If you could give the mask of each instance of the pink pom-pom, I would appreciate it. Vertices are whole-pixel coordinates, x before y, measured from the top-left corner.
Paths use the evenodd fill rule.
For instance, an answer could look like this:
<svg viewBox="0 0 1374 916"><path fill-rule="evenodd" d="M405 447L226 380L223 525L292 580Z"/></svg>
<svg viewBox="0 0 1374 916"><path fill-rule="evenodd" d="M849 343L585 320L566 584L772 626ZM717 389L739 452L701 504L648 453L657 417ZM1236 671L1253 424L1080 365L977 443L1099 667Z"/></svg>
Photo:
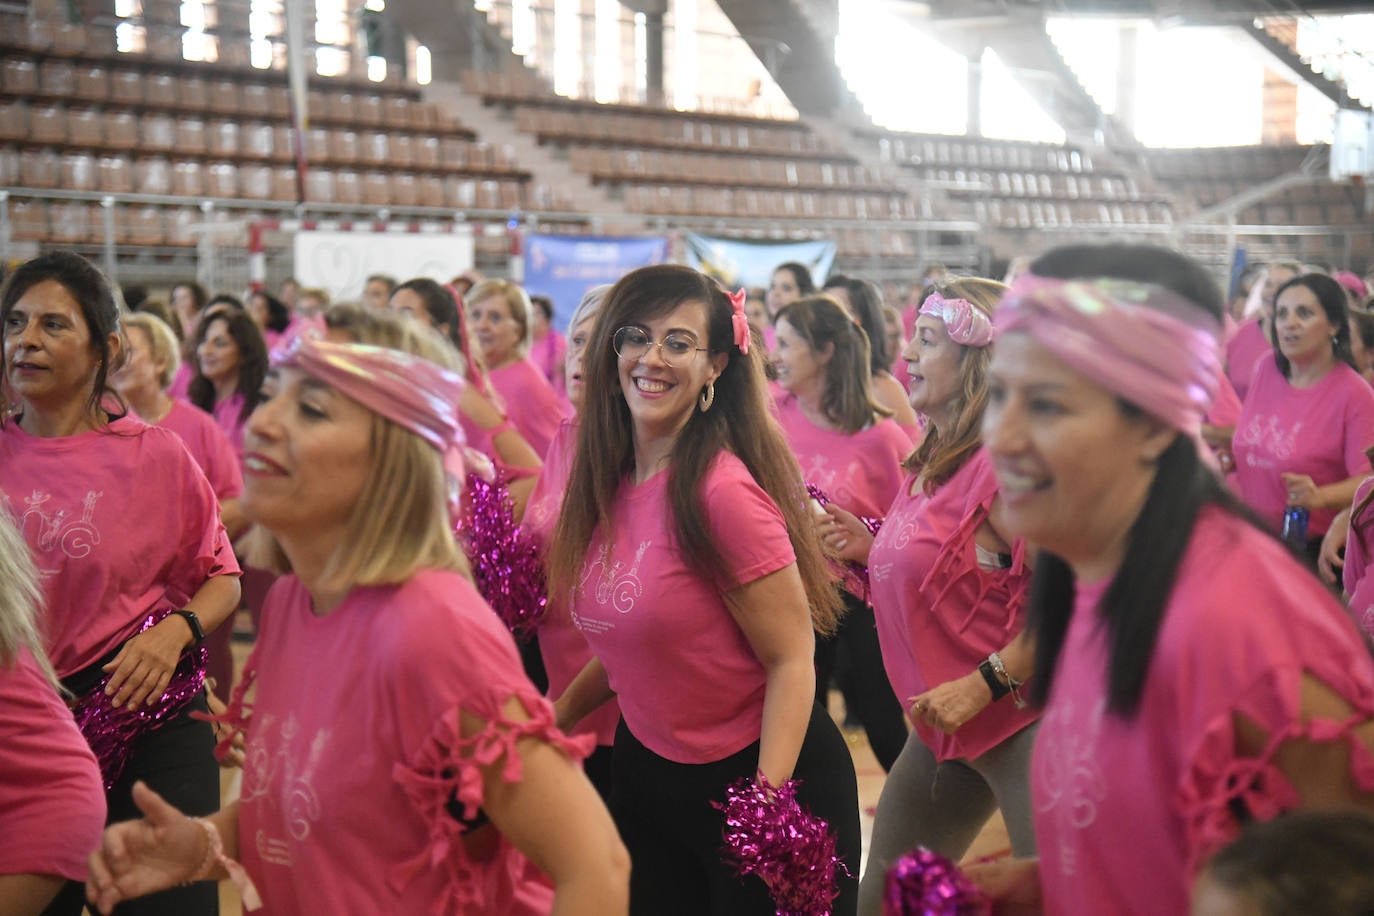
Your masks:
<svg viewBox="0 0 1374 916"><path fill-rule="evenodd" d="M838 568L839 585L845 590L858 597L866 603L870 603L869 578L868 567L864 564L848 560L831 562ZM806 484L807 494L823 507L832 502L820 488L813 484ZM883 518L858 517L860 521L872 536L876 536L883 523Z"/></svg>
<svg viewBox="0 0 1374 916"><path fill-rule="evenodd" d="M740 876L757 875L768 885L778 916L829 916L837 891L837 872L850 873L835 851L835 837L824 820L801 807L795 798L800 782L790 779L777 788L770 786L761 773L755 781L743 778L727 789L726 802L712 804L724 813L724 852L727 862L732 862Z"/></svg>
<svg viewBox="0 0 1374 916"><path fill-rule="evenodd" d="M546 582L543 564L538 548L520 529L514 518L513 507L507 488L501 480L490 482L476 476L468 476L464 508L456 532L471 563L474 581L479 591L514 635L524 637L535 631L547 605Z"/></svg>
<svg viewBox="0 0 1374 916"><path fill-rule="evenodd" d="M887 873L883 911L884 916L991 916L991 902L959 869L952 861L923 847L919 847L898 860Z"/></svg>

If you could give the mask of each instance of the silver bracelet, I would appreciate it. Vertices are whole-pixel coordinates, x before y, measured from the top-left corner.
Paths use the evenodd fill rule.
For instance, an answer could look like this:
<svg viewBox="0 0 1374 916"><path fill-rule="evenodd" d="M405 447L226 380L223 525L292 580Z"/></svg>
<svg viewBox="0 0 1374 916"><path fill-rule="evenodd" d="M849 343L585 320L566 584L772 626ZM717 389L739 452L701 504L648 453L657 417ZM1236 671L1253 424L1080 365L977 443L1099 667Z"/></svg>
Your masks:
<svg viewBox="0 0 1374 916"><path fill-rule="evenodd" d="M1023 685L1024 681L1018 681L1011 676L999 652L993 650L988 657L995 674L1006 683L1011 693L1016 709L1024 709L1028 705L1018 689Z"/></svg>

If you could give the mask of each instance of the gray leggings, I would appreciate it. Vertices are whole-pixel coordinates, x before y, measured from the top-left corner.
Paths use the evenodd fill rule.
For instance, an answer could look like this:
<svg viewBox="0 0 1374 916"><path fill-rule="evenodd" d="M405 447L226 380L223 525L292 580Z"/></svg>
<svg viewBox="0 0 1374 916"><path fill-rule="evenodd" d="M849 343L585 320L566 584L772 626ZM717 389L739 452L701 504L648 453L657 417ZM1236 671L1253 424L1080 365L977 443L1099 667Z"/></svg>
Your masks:
<svg viewBox="0 0 1374 916"><path fill-rule="evenodd" d="M878 916L881 912L885 875L894 861L920 844L958 862L991 816L1000 806L1016 858L1036 855L1029 781L1032 746L1039 726L1035 722L973 760L956 759L939 762L914 730L888 775L878 803L865 873L860 883L859 916Z"/></svg>

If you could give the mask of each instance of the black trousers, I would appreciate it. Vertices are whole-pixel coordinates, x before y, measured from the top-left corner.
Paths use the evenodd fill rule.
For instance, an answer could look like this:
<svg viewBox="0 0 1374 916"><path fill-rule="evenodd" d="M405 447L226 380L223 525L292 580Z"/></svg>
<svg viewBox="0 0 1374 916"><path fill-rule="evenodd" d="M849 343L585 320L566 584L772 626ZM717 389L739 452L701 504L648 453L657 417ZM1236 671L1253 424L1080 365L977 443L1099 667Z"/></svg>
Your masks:
<svg viewBox="0 0 1374 916"><path fill-rule="evenodd" d="M848 714L859 721L865 729L873 753L885 772L890 770L906 743L908 730L902 705L894 693L883 664L873 608L849 592L841 592L846 608L838 630L832 637L816 637L817 695L824 699L832 674L843 694Z"/></svg>
<svg viewBox="0 0 1374 916"><path fill-rule="evenodd" d="M775 909L765 884L757 876L740 879L722 859L723 813L711 806L712 801L724 802L726 787L741 777L753 777L758 764L759 742L723 760L697 765L676 763L656 755L635 738L622 720L616 735L611 811L631 857L631 915L645 916L773 916ZM833 916L855 916L861 851L857 790L852 761L843 738L826 712L816 705L793 777L803 781L797 799L810 811L826 820L836 835L836 851L855 877L841 877Z"/></svg>
<svg viewBox="0 0 1374 916"><path fill-rule="evenodd" d="M189 718L192 711L209 712L203 692L162 728L144 735L136 743L129 761L120 779L107 795L108 824L142 817L131 797L133 782L141 780L179 810L190 816L205 816L219 810L219 768L213 756L214 736L210 723ZM175 888L121 904L113 912L119 916L218 916L218 888L215 882L200 882L189 886ZM80 916L85 902L85 885L69 881L42 916Z"/></svg>

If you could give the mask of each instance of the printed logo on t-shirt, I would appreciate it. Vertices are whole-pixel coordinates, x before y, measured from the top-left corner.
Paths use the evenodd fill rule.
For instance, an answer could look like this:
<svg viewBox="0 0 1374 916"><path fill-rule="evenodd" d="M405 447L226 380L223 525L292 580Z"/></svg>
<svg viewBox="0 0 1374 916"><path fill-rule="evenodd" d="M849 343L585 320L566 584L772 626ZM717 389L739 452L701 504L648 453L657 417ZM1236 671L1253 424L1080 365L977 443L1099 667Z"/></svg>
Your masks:
<svg viewBox="0 0 1374 916"><path fill-rule="evenodd" d="M269 824L279 822L289 836L274 835L270 830L259 830L253 839L259 854L266 862L287 866L292 865L291 842L306 842L321 812L318 797L314 787L314 778L332 734L328 728L316 731L307 746L294 715L289 716L278 725L273 715L255 717L250 729L246 747L247 762L241 794L242 803L261 806L263 813L260 819Z"/></svg>
<svg viewBox="0 0 1374 916"><path fill-rule="evenodd" d="M610 546L603 543L598 549L596 560L585 565L577 588L580 595L586 596L591 587L591 596L598 605L612 608L621 615L627 614L633 610L638 599L643 595L644 585L638 573L645 555L652 545L652 540L644 540L638 546L632 563L627 570L623 560L611 561ZM615 627L614 619L590 618L577 614L574 609L573 616L575 625L585 632L600 633Z"/></svg>
<svg viewBox="0 0 1374 916"><path fill-rule="evenodd" d="M34 490L24 501L23 514L15 513L9 499L0 493L0 498L11 515L19 515L21 530L27 542L38 551L48 553L59 550L68 558L81 559L89 555L94 546L101 542L101 535L93 520L96 505L103 495L103 491L87 491L79 511L73 507L56 505L50 493Z"/></svg>
<svg viewBox="0 0 1374 916"><path fill-rule="evenodd" d="M1276 466L1275 462L1287 461L1293 456L1303 424L1300 420L1290 431L1284 428L1278 415L1256 416L1236 433L1237 443L1242 446L1251 446L1254 450L1245 452L1245 461L1249 467L1272 468Z"/></svg>
<svg viewBox="0 0 1374 916"><path fill-rule="evenodd" d="M894 563L889 562L885 563L873 564L869 567L870 576L873 581L880 582L885 581L891 574L894 567Z"/></svg>
<svg viewBox="0 0 1374 916"><path fill-rule="evenodd" d="M1033 756L1032 784L1036 787L1036 812L1053 825L1052 832L1057 839L1060 871L1067 877L1077 872L1076 850L1079 842L1075 833L1092 825L1097 818L1099 805L1106 796L1106 782L1097 757L1096 749L1107 701L1099 698L1090 708L1081 708L1071 700L1057 701L1044 713Z"/></svg>
<svg viewBox="0 0 1374 916"><path fill-rule="evenodd" d="M817 454L812 456L808 465L802 468L804 480L820 489L827 497L843 506L851 505L855 499L854 482L863 476L864 470L862 463L856 459L843 468L832 468L828 456Z"/></svg>

